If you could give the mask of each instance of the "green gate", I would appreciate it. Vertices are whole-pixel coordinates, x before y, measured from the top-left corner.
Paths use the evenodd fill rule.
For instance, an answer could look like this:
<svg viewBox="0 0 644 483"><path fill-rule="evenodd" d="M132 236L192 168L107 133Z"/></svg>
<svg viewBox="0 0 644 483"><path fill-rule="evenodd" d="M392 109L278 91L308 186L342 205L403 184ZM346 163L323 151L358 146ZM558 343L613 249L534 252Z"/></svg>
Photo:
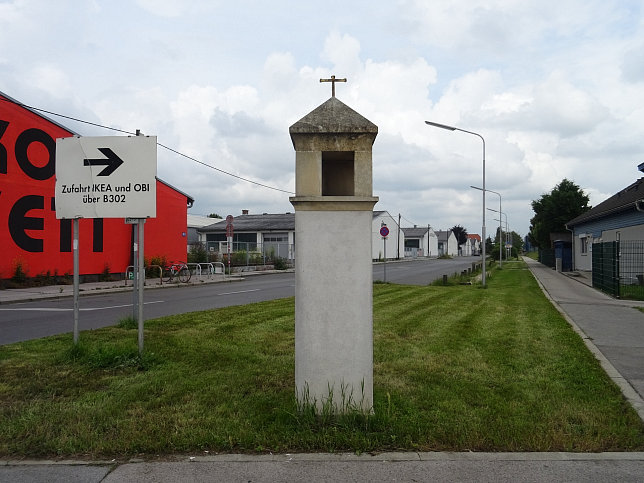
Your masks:
<svg viewBox="0 0 644 483"><path fill-rule="evenodd" d="M614 297L620 297L619 254L619 241L610 242L596 243L592 245L592 283L594 287Z"/></svg>

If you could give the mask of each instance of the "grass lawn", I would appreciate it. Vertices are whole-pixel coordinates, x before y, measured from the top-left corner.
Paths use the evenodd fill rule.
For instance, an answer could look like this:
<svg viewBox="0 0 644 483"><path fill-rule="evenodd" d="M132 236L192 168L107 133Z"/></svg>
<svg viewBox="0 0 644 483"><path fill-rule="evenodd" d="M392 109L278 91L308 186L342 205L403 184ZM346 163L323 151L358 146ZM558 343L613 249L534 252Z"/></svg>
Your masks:
<svg viewBox="0 0 644 483"><path fill-rule="evenodd" d="M298 412L294 396L294 300L287 299L146 321L144 358L137 357L137 330L126 325L82 333L79 348L72 348L71 334L0 347L0 456L63 456L120 457L208 452L260 452L434 450L468 451L644 451L644 425L580 340L542 294L524 262L509 262L488 278L488 289L475 286L422 287L374 284L374 414L316 417L308 411Z"/></svg>

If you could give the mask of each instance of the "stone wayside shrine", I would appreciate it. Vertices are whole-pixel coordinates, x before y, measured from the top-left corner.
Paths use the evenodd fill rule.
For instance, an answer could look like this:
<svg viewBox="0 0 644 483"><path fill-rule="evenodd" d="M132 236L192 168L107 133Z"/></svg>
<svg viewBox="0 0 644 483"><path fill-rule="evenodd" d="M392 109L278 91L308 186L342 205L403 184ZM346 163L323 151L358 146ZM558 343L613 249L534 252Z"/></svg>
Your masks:
<svg viewBox="0 0 644 483"><path fill-rule="evenodd" d="M334 88L332 97L291 126L289 130L296 153L296 196L289 198L295 209L295 237L297 241L295 324L295 380L297 397L300 404L312 404L319 411L326 406L338 412L357 409L371 412L373 404L373 314L372 308L373 286L371 251L373 207L379 198L372 196L372 147L378 132L377 126L337 99ZM330 82L342 81L331 77Z"/></svg>

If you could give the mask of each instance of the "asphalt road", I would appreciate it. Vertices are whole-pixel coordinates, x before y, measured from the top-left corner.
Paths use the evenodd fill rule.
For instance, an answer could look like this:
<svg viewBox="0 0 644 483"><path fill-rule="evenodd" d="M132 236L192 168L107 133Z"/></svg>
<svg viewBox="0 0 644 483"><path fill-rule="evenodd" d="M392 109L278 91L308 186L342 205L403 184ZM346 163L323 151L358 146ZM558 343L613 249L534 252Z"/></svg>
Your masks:
<svg viewBox="0 0 644 483"><path fill-rule="evenodd" d="M295 278L292 272L267 275L249 276L244 281L196 286L181 286L169 289L146 289L144 296L144 316L146 320L163 316L251 303L294 296L295 290ZM69 332L73 330L73 298L64 298L12 304L0 306L0 345ZM387 281L394 283L424 285L447 274L451 275L470 267L474 258L467 257L448 260L419 260L411 262L400 262L374 265L374 280L384 280L385 270ZM132 315L132 292L118 292L80 297L79 327L81 331L113 325L121 319Z"/></svg>

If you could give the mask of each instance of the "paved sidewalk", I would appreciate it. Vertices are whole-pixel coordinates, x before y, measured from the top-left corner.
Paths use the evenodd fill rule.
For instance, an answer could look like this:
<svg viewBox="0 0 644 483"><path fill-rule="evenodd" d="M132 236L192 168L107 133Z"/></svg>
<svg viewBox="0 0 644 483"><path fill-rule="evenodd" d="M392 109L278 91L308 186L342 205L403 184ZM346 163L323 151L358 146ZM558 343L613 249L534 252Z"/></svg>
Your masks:
<svg viewBox="0 0 644 483"><path fill-rule="evenodd" d="M597 453L591 454L561 453L388 453L376 455L334 454L234 455L199 456L178 458L172 461L90 462L27 462L5 465L0 460L0 483L46 482L51 483L87 483L174 482L180 483L201 482L304 482L308 483L347 482L469 482L640 482L644 473L644 453Z"/></svg>
<svg viewBox="0 0 644 483"><path fill-rule="evenodd" d="M198 454L157 461L0 461L0 482L94 482L113 483L137 481L172 482L236 481L271 482L277 481L290 482L368 481L377 482L411 481L476 482L644 482L644 453L445 453L411 453L370 455L339 454L255 455L212 455ZM643 303L615 300L586 285L585 278L558 273L535 261L526 259L530 269L546 294L581 336L644 420L644 314L632 308Z"/></svg>
<svg viewBox="0 0 644 483"><path fill-rule="evenodd" d="M0 290L0 305L5 304L47 299L54 299L73 296L73 284L67 285L54 285L15 289L8 289ZM201 276L193 275L188 284L176 282L160 284L159 279L147 279L145 289L174 288L181 286L193 286L242 280L250 274L275 273L272 271L254 272L235 273L231 276L219 274L208 276ZM93 282L80 284L79 291L80 296L114 292L133 291L132 281L114 281L110 282Z"/></svg>

